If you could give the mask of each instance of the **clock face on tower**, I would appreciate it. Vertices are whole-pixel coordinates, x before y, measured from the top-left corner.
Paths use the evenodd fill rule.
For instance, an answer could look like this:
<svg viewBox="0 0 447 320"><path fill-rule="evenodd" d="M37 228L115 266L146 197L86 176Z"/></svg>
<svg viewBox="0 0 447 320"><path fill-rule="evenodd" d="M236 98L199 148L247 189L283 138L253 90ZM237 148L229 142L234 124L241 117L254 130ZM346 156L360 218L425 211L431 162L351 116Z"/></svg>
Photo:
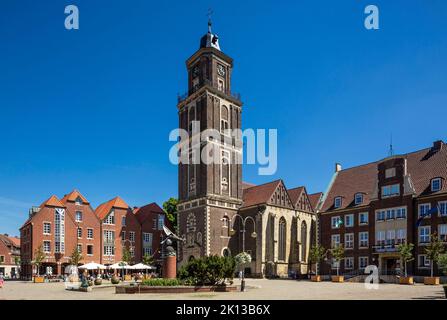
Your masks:
<svg viewBox="0 0 447 320"><path fill-rule="evenodd" d="M225 76L226 70L225 72L225 67L222 65L218 64L217 66L217 70L218 74L219 75L223 77Z"/></svg>

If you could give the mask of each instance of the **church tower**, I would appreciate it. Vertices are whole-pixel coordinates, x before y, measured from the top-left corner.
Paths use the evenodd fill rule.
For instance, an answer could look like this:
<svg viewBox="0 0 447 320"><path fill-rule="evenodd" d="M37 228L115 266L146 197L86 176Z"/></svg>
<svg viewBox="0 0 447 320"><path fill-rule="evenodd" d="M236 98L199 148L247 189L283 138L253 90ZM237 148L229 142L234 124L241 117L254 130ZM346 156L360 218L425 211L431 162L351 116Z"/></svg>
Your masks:
<svg viewBox="0 0 447 320"><path fill-rule="evenodd" d="M187 240L178 251L179 262L183 263L193 257L197 258L207 255L224 255L231 254L231 243L237 243L237 235L230 237L230 221L242 203L242 148L240 137L230 134L230 129L241 129L241 116L242 104L239 96L231 93L231 77L234 60L221 51L218 35L212 33L210 20L207 33L201 38L199 50L186 61L188 76L188 92L178 99L179 128L186 130L189 134L189 141L180 144L190 162L178 164L178 195L179 199L178 212L179 234ZM215 160L211 163L202 161L201 155L208 147L213 147L212 153ZM203 134L213 128L214 135L203 138Z"/></svg>

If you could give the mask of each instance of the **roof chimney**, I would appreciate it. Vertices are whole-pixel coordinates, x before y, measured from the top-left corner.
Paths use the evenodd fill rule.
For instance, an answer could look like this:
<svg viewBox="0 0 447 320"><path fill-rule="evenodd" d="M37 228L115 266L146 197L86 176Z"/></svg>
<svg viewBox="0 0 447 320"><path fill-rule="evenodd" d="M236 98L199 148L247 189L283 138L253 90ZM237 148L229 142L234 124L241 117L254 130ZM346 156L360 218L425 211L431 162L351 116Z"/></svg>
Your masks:
<svg viewBox="0 0 447 320"><path fill-rule="evenodd" d="M338 172L342 170L342 167L340 163L336 163L335 166L335 172Z"/></svg>
<svg viewBox="0 0 447 320"><path fill-rule="evenodd" d="M439 151L442 149L444 142L442 140L438 140L433 143L432 151Z"/></svg>

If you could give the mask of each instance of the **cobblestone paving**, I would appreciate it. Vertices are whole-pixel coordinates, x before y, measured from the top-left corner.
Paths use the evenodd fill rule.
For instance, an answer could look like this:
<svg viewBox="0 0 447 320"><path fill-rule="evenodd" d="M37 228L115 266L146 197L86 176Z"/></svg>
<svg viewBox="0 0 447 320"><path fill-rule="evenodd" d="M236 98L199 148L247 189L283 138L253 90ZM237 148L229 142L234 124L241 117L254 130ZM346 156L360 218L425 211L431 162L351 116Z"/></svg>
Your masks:
<svg viewBox="0 0 447 320"><path fill-rule="evenodd" d="M266 300L273 299L300 300L304 299L315 300L329 299L346 300L356 300L379 299L389 300L400 299L444 299L444 292L442 286L427 286L420 284L409 286L390 284L381 284L378 290L367 290L363 283L335 283L327 282L315 283L307 281L280 280L248 279L246 285L250 287L246 292L224 293L165 294L115 294L115 289L110 287L106 288L95 288L92 292L86 293L65 290L64 283L53 283L37 284L26 282L6 282L4 287L0 289L0 300L42 299L47 300L59 299L68 300L90 299L101 300L138 300L171 299L175 300L206 299L228 300L235 299L257 299Z"/></svg>

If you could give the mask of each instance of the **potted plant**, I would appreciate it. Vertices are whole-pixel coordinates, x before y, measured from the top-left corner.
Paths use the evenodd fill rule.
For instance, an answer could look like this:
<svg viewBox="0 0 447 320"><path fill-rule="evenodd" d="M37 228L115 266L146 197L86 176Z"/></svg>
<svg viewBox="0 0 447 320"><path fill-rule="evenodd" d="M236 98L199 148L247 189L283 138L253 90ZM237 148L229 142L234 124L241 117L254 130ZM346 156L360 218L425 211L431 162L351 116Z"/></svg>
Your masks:
<svg viewBox="0 0 447 320"><path fill-rule="evenodd" d="M245 291L245 269L244 271L245 265L246 265L250 264L252 260L251 255L246 252L242 252L237 255L234 257L236 264L241 271L242 276L241 281L241 290L242 292Z"/></svg>
<svg viewBox="0 0 447 320"><path fill-rule="evenodd" d="M114 274L111 278L111 283L115 285L118 284L119 284L120 280L119 277L118 277L115 275Z"/></svg>
<svg viewBox="0 0 447 320"><path fill-rule="evenodd" d="M102 285L102 279L100 275L98 275L94 281L94 284L97 285Z"/></svg>
<svg viewBox="0 0 447 320"><path fill-rule="evenodd" d="M330 250L331 254L332 257L337 264L336 271L337 269L337 274L336 276L332 276L332 282L337 282L339 283L344 282L344 276L340 276L339 273L340 266L340 262L344 257L345 250L342 245L339 245Z"/></svg>
<svg viewBox="0 0 447 320"><path fill-rule="evenodd" d="M319 265L324 258L327 254L327 250L322 246L321 245L317 245L310 248L309 257L311 263L315 263L316 265L316 274L311 276L311 281L317 282L321 282L321 277L318 273L318 271Z"/></svg>
<svg viewBox="0 0 447 320"><path fill-rule="evenodd" d="M404 277L400 277L399 282L401 284L414 284L414 280L412 276L408 276L407 271L407 263L413 261L414 259L413 254L412 252L414 248L414 244L410 243L404 243L399 245L398 246L398 250L400 255L401 261L404 267Z"/></svg>
<svg viewBox="0 0 447 320"><path fill-rule="evenodd" d="M424 284L427 285L439 285L439 277L434 277L434 263L438 261L439 257L444 251L444 246L443 242L439 239L436 233L435 233L431 235L431 240L429 244L425 249L425 254L426 252L427 257L430 261L431 272L430 277L424 277Z"/></svg>
<svg viewBox="0 0 447 320"><path fill-rule="evenodd" d="M444 274L447 274L447 254L441 254L439 257L438 261L438 265L441 270L442 270ZM445 293L445 297L447 298L447 284L444 284L443 288Z"/></svg>
<svg viewBox="0 0 447 320"><path fill-rule="evenodd" d="M39 271L41 265L45 258L45 253L43 252L43 248L41 244L35 251L34 254L34 259L32 262L32 264L36 266L37 271L37 275L34 278L34 283L43 283L44 281L44 277L42 276L40 276Z"/></svg>

